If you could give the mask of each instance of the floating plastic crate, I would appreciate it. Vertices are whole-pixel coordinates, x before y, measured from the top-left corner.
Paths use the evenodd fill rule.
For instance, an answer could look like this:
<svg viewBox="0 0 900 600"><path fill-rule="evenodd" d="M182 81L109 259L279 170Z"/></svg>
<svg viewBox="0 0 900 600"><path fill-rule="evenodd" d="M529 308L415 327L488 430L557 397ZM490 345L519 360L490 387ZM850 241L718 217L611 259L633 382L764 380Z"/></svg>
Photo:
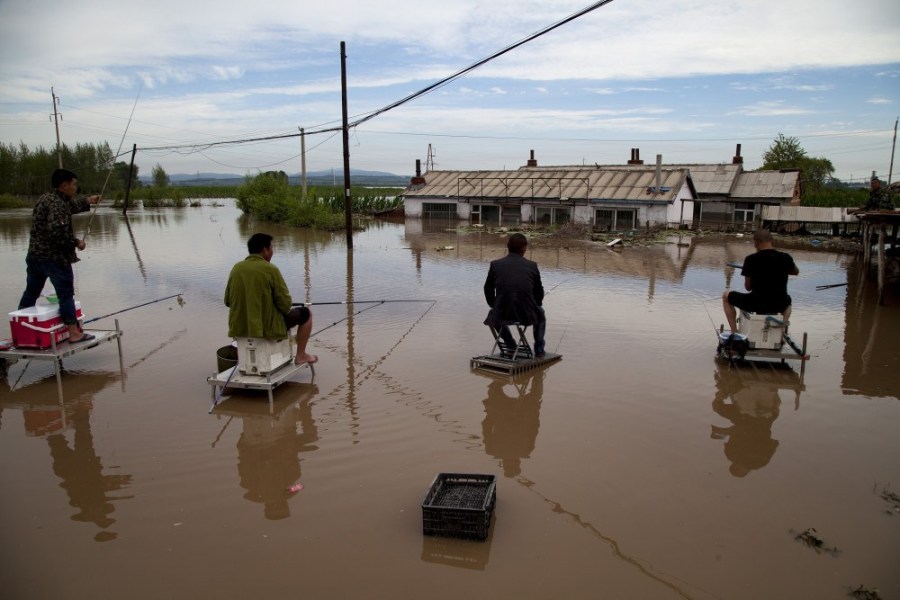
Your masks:
<svg viewBox="0 0 900 600"><path fill-rule="evenodd" d="M496 501L496 479L494 475L481 474L439 473L422 501L423 525L423 534L428 535L483 540L487 538L493 511Z"/></svg>

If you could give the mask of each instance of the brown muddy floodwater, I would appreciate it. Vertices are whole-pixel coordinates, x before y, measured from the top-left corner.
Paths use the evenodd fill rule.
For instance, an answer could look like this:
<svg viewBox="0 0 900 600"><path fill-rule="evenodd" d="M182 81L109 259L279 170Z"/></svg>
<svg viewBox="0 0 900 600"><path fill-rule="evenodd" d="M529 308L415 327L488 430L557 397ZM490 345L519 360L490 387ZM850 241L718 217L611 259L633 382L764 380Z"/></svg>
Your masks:
<svg viewBox="0 0 900 600"><path fill-rule="evenodd" d="M494 234L449 232L444 225L374 223L355 236L351 255L342 236L253 224L228 206L134 211L129 225L109 208L98 211L76 272L77 293L88 319L181 292L185 305L169 300L118 314L123 335L123 369L113 343L66 359L61 404L51 363L13 364L0 387L0 594L4 599L89 598L593 598L684 599L845 598L851 589L879 590L880 598L900 598L900 299L892 294L878 307L855 256L802 249L790 250L802 272L789 286L794 300L792 334L808 332L811 360L805 369L730 366L714 359L722 289L741 280L729 265L753 251L749 238L702 239L612 252L602 244L535 240L528 253L541 267L547 291L548 348L563 360L512 379L470 370L469 358L491 351L482 287L489 260L505 255L505 240ZM436 301L315 306L312 351L320 356L313 383L305 369L276 391L272 415L264 392L226 393L224 402L209 415L217 349L228 343L222 293L229 268L246 254L245 240L258 229L275 235L275 257L297 301L432 300ZM421 500L440 472L495 474L498 482L495 520L484 543L422 536ZM12 210L0 216L0 301L12 312L22 292L30 213ZM795 538L812 527L821 547ZM817 285L847 282L847 286L816 291ZM305 487L292 495L286 489L298 481ZM112 328L112 317L92 326Z"/></svg>

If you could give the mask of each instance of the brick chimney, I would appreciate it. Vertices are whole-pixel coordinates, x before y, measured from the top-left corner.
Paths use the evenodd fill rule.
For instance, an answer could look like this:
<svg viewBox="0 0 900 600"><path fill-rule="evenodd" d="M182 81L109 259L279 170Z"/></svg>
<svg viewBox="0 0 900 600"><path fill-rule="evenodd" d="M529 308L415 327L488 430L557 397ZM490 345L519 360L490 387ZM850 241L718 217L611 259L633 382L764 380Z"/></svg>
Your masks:
<svg viewBox="0 0 900 600"><path fill-rule="evenodd" d="M420 186L425 185L426 181L424 177L422 177L421 170L421 159L416 160L415 176L411 178L410 184L413 186Z"/></svg>
<svg viewBox="0 0 900 600"><path fill-rule="evenodd" d="M530 159L526 162L526 167L536 167L539 165L538 164L535 158L535 154L533 149L531 150L530 151Z"/></svg>
<svg viewBox="0 0 900 600"><path fill-rule="evenodd" d="M743 164L743 158L741 155L741 144L737 144L736 147L735 155L732 160L733 165L734 164Z"/></svg>
<svg viewBox="0 0 900 600"><path fill-rule="evenodd" d="M631 148L631 159L626 164L633 165L642 165L643 163L639 156L639 148Z"/></svg>

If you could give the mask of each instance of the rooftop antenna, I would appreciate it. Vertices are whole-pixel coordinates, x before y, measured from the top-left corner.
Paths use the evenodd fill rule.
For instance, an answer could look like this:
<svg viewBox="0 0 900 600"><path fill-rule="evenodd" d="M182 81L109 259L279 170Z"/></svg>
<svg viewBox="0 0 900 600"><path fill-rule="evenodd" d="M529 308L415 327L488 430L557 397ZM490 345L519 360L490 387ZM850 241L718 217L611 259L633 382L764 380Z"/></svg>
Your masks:
<svg viewBox="0 0 900 600"><path fill-rule="evenodd" d="M434 170L434 155L431 143L428 147L426 163L426 172L430 172Z"/></svg>

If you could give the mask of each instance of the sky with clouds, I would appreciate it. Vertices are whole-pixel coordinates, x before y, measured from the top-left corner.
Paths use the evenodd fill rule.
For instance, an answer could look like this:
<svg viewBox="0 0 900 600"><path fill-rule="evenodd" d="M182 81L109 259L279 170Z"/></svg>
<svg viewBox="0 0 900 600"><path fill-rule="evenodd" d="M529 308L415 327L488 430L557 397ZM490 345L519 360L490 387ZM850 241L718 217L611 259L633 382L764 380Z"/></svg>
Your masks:
<svg viewBox="0 0 900 600"><path fill-rule="evenodd" d="M841 180L861 180L875 171L885 179L890 166L895 122L900 112L900 2L889 0L826 1L818 0L613 0L429 92L353 127L348 137L352 168L411 175L419 158L425 168L430 153L436 169L502 169L522 166L533 149L539 164L623 164L638 147L645 162L691 163L730 162L738 143L747 169L759 168L762 154L779 133L798 138L810 156L830 158ZM170 0L136 3L107 0L0 0L0 143L55 148L51 87L59 98L60 136L66 144L104 142L128 155L134 143L142 175L159 163L169 174L204 172L246 174L268 169L299 173L302 126L310 171L343 168L340 42L345 41L349 117L353 122L448 77L594 4L585 0L401 0L312 2L308 0L216 1ZM290 137L239 144L220 143L276 136Z"/></svg>

